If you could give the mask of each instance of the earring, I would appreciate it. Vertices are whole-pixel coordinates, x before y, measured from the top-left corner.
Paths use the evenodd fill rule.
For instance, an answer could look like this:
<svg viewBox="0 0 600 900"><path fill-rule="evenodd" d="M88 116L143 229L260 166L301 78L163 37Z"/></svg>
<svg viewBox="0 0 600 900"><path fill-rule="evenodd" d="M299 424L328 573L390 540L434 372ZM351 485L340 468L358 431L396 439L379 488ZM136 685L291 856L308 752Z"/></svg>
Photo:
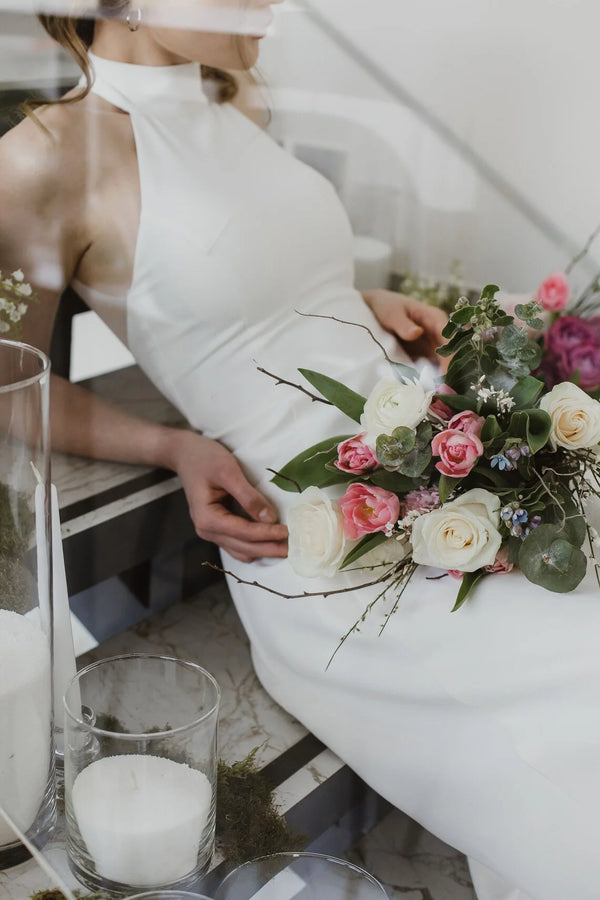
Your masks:
<svg viewBox="0 0 600 900"><path fill-rule="evenodd" d="M128 28L130 32L136 32L138 29L142 19L141 9L138 7L132 14L131 11L127 13L126 20Z"/></svg>

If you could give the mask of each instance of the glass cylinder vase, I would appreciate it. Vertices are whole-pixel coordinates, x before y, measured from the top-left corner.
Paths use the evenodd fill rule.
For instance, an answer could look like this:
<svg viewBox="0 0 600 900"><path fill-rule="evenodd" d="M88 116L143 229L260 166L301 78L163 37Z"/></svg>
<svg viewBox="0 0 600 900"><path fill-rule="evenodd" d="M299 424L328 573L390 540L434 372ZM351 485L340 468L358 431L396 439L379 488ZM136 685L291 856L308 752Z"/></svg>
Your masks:
<svg viewBox="0 0 600 900"><path fill-rule="evenodd" d="M0 340L0 809L40 848L52 833L56 812L52 726L51 652L52 648L52 618L50 558L50 529L48 420L49 416L49 361L45 355L33 347L17 342ZM16 864L29 856L4 817L0 814L0 870Z"/></svg>
<svg viewBox="0 0 600 900"><path fill-rule="evenodd" d="M217 730L220 690L213 676L195 663L167 657L134 653L100 660L79 671L65 693L65 804L69 866L79 881L93 891L108 891L111 895L125 896L151 889L191 887L209 864L213 850L215 827L217 758Z"/></svg>

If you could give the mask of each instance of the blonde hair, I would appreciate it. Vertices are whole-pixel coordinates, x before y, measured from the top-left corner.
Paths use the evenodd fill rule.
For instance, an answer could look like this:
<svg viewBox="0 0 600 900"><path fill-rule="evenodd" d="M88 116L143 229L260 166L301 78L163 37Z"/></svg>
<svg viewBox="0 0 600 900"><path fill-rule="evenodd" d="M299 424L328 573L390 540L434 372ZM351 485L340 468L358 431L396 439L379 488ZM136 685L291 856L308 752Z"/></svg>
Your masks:
<svg viewBox="0 0 600 900"><path fill-rule="evenodd" d="M52 101L44 100L29 101L27 105L30 109L49 104L66 104L79 101L89 94L92 84L92 77L88 51L94 36L94 19L55 15L40 14L38 18L47 33L73 58L84 75L85 84L78 93ZM222 103L231 101L239 91L237 81L231 74L220 69L202 65L201 69L202 79L212 81L215 85L217 102ZM107 17L116 16L129 6L129 0L102 0L101 7L103 12Z"/></svg>

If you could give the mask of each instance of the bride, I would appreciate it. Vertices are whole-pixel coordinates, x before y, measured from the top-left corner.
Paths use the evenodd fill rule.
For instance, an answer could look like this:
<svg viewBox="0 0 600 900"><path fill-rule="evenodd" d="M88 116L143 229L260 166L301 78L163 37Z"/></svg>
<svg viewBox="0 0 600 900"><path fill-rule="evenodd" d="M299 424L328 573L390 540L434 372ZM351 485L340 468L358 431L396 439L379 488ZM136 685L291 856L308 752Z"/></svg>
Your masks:
<svg viewBox="0 0 600 900"><path fill-rule="evenodd" d="M397 340L414 341L421 356L439 343L444 318L438 311L383 290L358 294L353 287L352 234L335 192L323 178L288 155L264 133L245 108L245 84L271 17L272 0L212 0L211 9L227 13L227 32L177 29L159 24L149 7L105 0L101 19L41 16L48 32L76 57L84 73L80 87L29 117L0 140L0 269L23 269L40 297L25 317L24 340L47 349L59 296L70 283L125 343L160 390L183 412L194 430L164 428L120 413L64 379L52 379L52 445L72 453L167 467L180 475L197 533L221 546L225 569L287 595L355 585L351 572L332 581L305 581L293 573L286 559L286 512L290 497L272 486L269 474L310 443L348 428L343 416L262 375L260 367L294 382L298 366L321 371L366 394L380 375L381 353L366 331L298 313L340 318L367 325L394 356L402 353ZM346 643L326 672L326 663L343 634L373 597L369 589L329 596L286 599L230 580L231 593L250 639L254 665L265 688L383 796L468 856L480 900L592 900L598 897L595 828L600 792L600 668L596 644L600 613L590 585L567 597L550 595L513 574L486 581L475 602L450 616L452 589L419 570L381 637L373 620ZM189 13L206 13L209 0L195 0Z"/></svg>

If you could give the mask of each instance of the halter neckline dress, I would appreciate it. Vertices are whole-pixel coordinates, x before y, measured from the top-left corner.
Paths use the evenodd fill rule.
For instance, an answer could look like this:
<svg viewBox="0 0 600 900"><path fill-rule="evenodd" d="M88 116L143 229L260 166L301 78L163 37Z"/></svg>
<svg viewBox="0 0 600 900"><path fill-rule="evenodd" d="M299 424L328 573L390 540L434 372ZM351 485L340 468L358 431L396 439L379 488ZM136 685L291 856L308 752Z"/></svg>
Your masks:
<svg viewBox="0 0 600 900"><path fill-rule="evenodd" d="M485 580L473 601L451 615L456 582L426 580L440 571L419 570L380 637L379 628L389 604L373 611L360 633L348 639L327 671L325 666L343 634L373 598L373 590L291 600L230 581L231 594L250 638L255 669L266 690L388 800L471 858L480 899L598 900L596 821L600 807L600 599L592 575L571 595L554 595L532 585L517 572ZM308 445L329 435L350 433L348 420L332 408L317 403L258 372L258 367L298 383L298 366L324 372L366 395L386 368L379 350L365 330L298 314L317 313L368 325L398 358L393 340L382 333L353 285L352 234L340 201L328 181L289 155L231 105L215 105L203 92L198 65L143 67L92 57L95 93L130 115L137 152L141 191L141 214L131 289L124 299L86 292L88 301L126 342L140 366L195 427L233 449L250 479L277 504L283 520L292 497L270 484L271 473ZM224 567L287 594L347 586L365 578L349 572L332 580L301 580L285 560L242 564L224 555ZM493 886L483 878L484 866L499 872ZM502 878L521 890L501 893Z"/></svg>

